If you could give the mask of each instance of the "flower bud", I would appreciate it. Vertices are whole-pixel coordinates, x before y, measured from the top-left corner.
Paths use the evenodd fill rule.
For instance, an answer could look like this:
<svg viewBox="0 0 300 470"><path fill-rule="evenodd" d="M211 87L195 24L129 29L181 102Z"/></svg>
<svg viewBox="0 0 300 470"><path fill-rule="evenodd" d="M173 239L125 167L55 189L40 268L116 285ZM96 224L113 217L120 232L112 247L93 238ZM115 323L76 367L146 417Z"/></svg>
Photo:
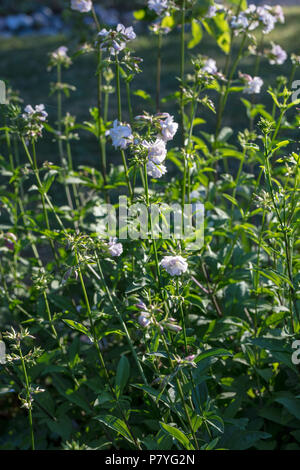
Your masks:
<svg viewBox="0 0 300 470"><path fill-rule="evenodd" d="M148 319L144 314L141 314L138 318L138 323L144 328L148 327L150 323L149 317Z"/></svg>
<svg viewBox="0 0 300 470"><path fill-rule="evenodd" d="M14 251L15 243L17 242L17 238L16 235L10 232L8 232L4 235L5 245L9 250Z"/></svg>
<svg viewBox="0 0 300 470"><path fill-rule="evenodd" d="M177 333L181 331L182 329L182 327L178 325L170 323L165 323L164 325L168 330L173 331Z"/></svg>

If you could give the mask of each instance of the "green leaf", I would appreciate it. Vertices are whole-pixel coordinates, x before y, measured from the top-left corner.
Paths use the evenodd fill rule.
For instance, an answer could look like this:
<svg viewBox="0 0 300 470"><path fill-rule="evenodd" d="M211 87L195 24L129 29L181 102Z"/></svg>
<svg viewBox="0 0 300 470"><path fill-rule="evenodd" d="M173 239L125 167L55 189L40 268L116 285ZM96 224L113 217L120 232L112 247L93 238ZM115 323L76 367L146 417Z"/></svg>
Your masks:
<svg viewBox="0 0 300 470"><path fill-rule="evenodd" d="M188 44L188 48L190 49L194 48L197 44L199 44L201 40L203 35L202 28L201 24L197 20L193 19L192 22L191 28L192 34L192 38L189 42Z"/></svg>
<svg viewBox="0 0 300 470"><path fill-rule="evenodd" d="M174 25L175 23L174 18L170 15L166 16L165 16L162 21L161 26L164 28L169 28L171 29Z"/></svg>
<svg viewBox="0 0 300 470"><path fill-rule="evenodd" d="M237 5L241 10L245 10L247 7L247 0L227 0L232 4Z"/></svg>
<svg viewBox="0 0 300 470"><path fill-rule="evenodd" d="M50 170L45 176L43 184L43 187L44 193L48 193L54 181L56 176L59 173L55 170Z"/></svg>
<svg viewBox="0 0 300 470"><path fill-rule="evenodd" d="M225 14L219 14L212 18L207 18L201 21L208 33L216 39L217 43L222 50L227 54L229 53L231 44L231 37L230 28L228 23L225 18Z"/></svg>
<svg viewBox="0 0 300 470"><path fill-rule="evenodd" d="M120 419L110 415L105 415L103 416L99 416L95 417L95 419L104 424L119 434L120 434L127 440L132 443L134 443L131 436L130 432L125 422Z"/></svg>
<svg viewBox="0 0 300 470"><path fill-rule="evenodd" d="M291 396L284 396L275 399L275 402L279 403L285 407L288 411L288 412L294 416L299 420L300 420L300 400L295 398Z"/></svg>
<svg viewBox="0 0 300 470"><path fill-rule="evenodd" d="M133 12L133 15L136 20L143 20L146 14L146 10L144 9L139 9L141 10L137 10Z"/></svg>
<svg viewBox="0 0 300 470"><path fill-rule="evenodd" d="M126 356L122 355L120 360L118 364L115 383L116 387L116 394L118 399L121 394L122 394L123 390L127 383L130 375L130 365L128 360Z"/></svg>
<svg viewBox="0 0 300 470"><path fill-rule="evenodd" d="M218 357L222 356L226 357L231 356L233 355L228 351L220 348L221 349L209 349L209 350L202 353L195 358L193 362L197 363L209 357Z"/></svg>
<svg viewBox="0 0 300 470"><path fill-rule="evenodd" d="M182 444L185 449L190 450L194 450L194 447L185 434L181 431L179 429L167 424L160 422L160 424L164 430Z"/></svg>
<svg viewBox="0 0 300 470"><path fill-rule="evenodd" d="M68 319L62 319L65 324L71 328L80 332L90 337L90 333L88 329L85 326L78 322Z"/></svg>
<svg viewBox="0 0 300 470"><path fill-rule="evenodd" d="M146 100L151 100L151 98L150 94L149 94L145 91L141 89L135 91L134 90L133 95L138 96L143 99Z"/></svg>

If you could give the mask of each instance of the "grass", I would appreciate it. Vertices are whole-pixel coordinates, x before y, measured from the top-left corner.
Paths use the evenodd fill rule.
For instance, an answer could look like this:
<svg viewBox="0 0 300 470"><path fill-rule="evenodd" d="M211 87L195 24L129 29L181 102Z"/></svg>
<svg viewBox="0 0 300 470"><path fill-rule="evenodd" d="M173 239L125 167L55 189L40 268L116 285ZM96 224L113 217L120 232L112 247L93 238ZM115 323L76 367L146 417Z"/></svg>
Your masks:
<svg viewBox="0 0 300 470"><path fill-rule="evenodd" d="M56 102L54 97L49 96L49 84L56 81L55 72L47 72L48 53L63 44L69 44L70 38L61 35L54 37L17 37L9 39L2 39L0 45L0 57L2 73L1 79L7 80L13 88L19 90L21 96L24 100L24 105L44 103L49 114L49 120L52 125L55 121ZM63 72L63 81L76 86L76 91L72 93L72 99L64 101L64 111L77 116L77 122L82 122L89 118L86 110L90 107L96 106L96 92L95 59L93 54L77 57L71 68ZM143 89L154 98L155 82L155 57L153 53L156 37L148 35L143 35L138 37L133 46L138 56L143 58L143 72L136 77L132 84L133 91ZM289 52L300 53L299 34L300 7L291 7L286 9L286 24L277 26L273 33L266 37L266 46L271 41L278 43ZM172 35L164 38L162 56L164 64L162 78L162 98L177 90L179 38ZM94 164L98 156L98 146L93 137L83 132L80 141L73 146L74 160L79 164ZM225 56L206 33L201 43L194 49L188 52L187 57L200 53L208 55L216 59L220 68L224 66ZM268 85L274 84L280 69L276 66L272 66L264 59L261 65L260 74L265 82L263 94L260 101L267 103L269 99L266 89ZM241 94L231 97L228 105L224 124L238 128L243 127L243 116L234 112ZM39 142L39 159L57 162L58 158L56 147L49 137ZM244 72L253 74L254 62L253 56L246 57L239 68ZM149 109L149 103L145 103L140 97L133 97L134 114L138 114L145 108ZM197 129L208 131L214 124L214 117L211 112L204 111L203 116L207 121L206 127ZM109 112L110 119L116 118L116 101L112 95ZM175 103L166 103L163 110L176 113ZM111 145L109 151L109 161L117 161L118 156L114 154ZM292 65L288 60L285 71L288 77ZM124 92L123 100L127 100Z"/></svg>

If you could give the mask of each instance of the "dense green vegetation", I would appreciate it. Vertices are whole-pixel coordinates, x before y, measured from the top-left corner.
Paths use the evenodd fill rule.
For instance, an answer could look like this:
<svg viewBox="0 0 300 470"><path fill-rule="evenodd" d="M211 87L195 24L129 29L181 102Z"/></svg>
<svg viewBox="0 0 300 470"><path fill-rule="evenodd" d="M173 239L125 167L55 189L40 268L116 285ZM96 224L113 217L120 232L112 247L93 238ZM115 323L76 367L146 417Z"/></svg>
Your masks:
<svg viewBox="0 0 300 470"><path fill-rule="evenodd" d="M300 449L300 374L299 367L300 321L299 192L300 160L299 149L300 101L292 97L291 83L300 77L300 54L299 29L300 7L287 9L285 25L278 23L271 33L263 36L261 18L254 33L246 25L237 36L233 34L234 15L242 12L253 21L245 0L228 0L228 11L206 18L213 1L175 0L165 18L173 31L162 38L160 75L158 37L143 31L135 40L133 32L124 28L97 36L98 17L91 15L96 27L83 23L80 12L69 11L77 27L67 36L4 38L0 44L1 77L8 85L8 103L1 106L0 155L0 449L129 449L133 450L268 449ZM200 203L205 208L203 243L191 251L188 238L154 237L155 221L149 219L137 225L133 211L127 227L135 234L142 231L146 237L109 239L102 226L106 202L120 210L118 195L126 195L130 209L138 208L148 216L158 206L166 221L169 208L177 202L182 210L188 204L196 218ZM272 41L288 51L283 64L271 65L273 57L267 50ZM248 48L257 38L260 49L250 56ZM264 79L253 89L252 77ZM174 229L175 213L166 227ZM207 55L216 61L207 69ZM78 52L84 43L88 53Z"/></svg>

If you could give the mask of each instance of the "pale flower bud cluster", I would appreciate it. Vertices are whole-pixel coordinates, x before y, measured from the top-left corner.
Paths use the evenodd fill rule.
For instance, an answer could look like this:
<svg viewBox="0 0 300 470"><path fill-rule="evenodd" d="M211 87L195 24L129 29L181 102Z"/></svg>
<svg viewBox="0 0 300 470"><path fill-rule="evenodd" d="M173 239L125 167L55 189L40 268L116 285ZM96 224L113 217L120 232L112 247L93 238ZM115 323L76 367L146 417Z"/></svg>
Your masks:
<svg viewBox="0 0 300 470"><path fill-rule="evenodd" d="M60 46L60 47L51 53L50 54L50 67L61 65L61 66L68 67L70 66L72 62L70 57L68 55L68 48L64 46Z"/></svg>
<svg viewBox="0 0 300 470"><path fill-rule="evenodd" d="M292 55L291 53L291 58L292 64L296 66L300 66L300 56L293 53Z"/></svg>

